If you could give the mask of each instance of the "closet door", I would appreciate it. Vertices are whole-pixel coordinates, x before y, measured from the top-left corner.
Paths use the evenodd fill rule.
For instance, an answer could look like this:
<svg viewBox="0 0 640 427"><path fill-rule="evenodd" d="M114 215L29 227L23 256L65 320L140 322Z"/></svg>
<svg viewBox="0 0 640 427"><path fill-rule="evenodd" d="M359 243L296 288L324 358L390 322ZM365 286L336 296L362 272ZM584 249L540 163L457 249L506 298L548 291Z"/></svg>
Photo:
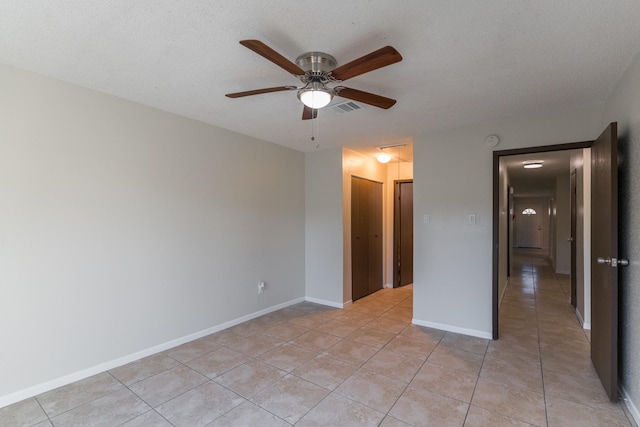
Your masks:
<svg viewBox="0 0 640 427"><path fill-rule="evenodd" d="M361 298L382 288L382 184L380 183L352 176L351 218L352 264L352 301Z"/></svg>

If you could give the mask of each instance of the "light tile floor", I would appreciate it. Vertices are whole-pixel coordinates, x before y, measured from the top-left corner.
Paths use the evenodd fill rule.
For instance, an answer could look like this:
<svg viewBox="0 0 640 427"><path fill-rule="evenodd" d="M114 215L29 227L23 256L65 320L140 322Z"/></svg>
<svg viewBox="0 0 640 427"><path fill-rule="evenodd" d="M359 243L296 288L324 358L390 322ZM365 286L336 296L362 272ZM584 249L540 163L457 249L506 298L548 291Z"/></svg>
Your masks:
<svg viewBox="0 0 640 427"><path fill-rule="evenodd" d="M589 343L568 304L568 278L553 274L542 256L529 252L519 255L500 312L501 339L492 341L410 325L412 314L412 287L382 290L340 310L303 302L192 342L0 409L0 426L288 426L420 426L424 425L485 426L596 426L631 425L620 406L609 403L589 360Z"/></svg>

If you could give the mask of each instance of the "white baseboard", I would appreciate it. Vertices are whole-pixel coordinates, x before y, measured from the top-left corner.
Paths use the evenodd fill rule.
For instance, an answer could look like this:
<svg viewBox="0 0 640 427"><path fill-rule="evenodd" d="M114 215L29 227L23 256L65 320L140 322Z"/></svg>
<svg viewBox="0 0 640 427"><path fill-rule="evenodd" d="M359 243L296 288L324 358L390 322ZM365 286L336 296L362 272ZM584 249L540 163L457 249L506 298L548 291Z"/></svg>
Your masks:
<svg viewBox="0 0 640 427"><path fill-rule="evenodd" d="M576 309L575 312L577 318L578 318L580 325L581 323L582 328L586 330L590 330L591 329L591 325L589 322L585 322L582 315L579 310Z"/></svg>
<svg viewBox="0 0 640 427"><path fill-rule="evenodd" d="M309 297L305 297L304 299L305 301L314 303L318 304L332 307L341 309L344 308L345 304L316 298Z"/></svg>
<svg viewBox="0 0 640 427"><path fill-rule="evenodd" d="M98 365L51 380L4 396L0 396L0 408L66 385L115 368L137 360L169 349L194 340L228 328L244 322L298 303L305 301L305 298L297 298L232 320L164 343L109 361L102 363Z"/></svg>
<svg viewBox="0 0 640 427"><path fill-rule="evenodd" d="M640 426L640 411L635 403L631 399L628 394L626 390L623 386L620 386L619 389L620 396L622 397L623 403L631 416L632 416L636 424Z"/></svg>
<svg viewBox="0 0 640 427"><path fill-rule="evenodd" d="M488 339L492 339L492 333L488 332L471 329L464 328L443 324L427 321L420 320L413 318L412 323L419 326L423 326L441 330L451 332L482 338Z"/></svg>

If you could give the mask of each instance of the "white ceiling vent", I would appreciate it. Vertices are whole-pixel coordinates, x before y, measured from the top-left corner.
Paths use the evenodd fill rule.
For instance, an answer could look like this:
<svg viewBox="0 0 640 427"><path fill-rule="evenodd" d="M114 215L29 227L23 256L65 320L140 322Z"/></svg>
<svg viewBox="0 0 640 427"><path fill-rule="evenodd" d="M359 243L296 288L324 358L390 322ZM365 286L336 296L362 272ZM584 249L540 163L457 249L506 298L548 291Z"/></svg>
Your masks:
<svg viewBox="0 0 640 427"><path fill-rule="evenodd" d="M346 102L339 103L332 106L331 108L334 112L343 113L347 113L363 109L364 107L361 105L353 101L344 101Z"/></svg>

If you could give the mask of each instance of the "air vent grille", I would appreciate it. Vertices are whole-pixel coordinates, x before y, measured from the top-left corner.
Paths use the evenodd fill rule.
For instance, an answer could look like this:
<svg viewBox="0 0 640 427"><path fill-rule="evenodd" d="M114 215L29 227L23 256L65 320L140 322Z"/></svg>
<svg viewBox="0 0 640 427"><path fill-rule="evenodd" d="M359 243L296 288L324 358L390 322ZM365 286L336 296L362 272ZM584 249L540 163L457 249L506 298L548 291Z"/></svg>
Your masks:
<svg viewBox="0 0 640 427"><path fill-rule="evenodd" d="M360 105L352 101L347 101L339 104L335 104L332 108L333 111L340 113L347 113L363 109L364 108Z"/></svg>

